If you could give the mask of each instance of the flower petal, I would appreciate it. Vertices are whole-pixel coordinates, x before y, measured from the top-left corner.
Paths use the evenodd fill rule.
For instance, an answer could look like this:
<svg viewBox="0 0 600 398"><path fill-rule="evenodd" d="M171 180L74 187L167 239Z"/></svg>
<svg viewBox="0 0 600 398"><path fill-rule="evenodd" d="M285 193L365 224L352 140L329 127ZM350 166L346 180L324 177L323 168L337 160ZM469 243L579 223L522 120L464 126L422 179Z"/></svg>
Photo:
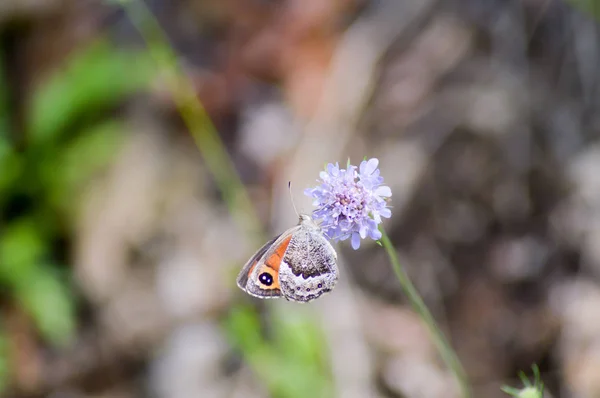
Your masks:
<svg viewBox="0 0 600 398"><path fill-rule="evenodd" d="M381 231L378 230L380 229L371 229L370 232L370 238L374 240L378 240L381 239L382 235Z"/></svg>
<svg viewBox="0 0 600 398"><path fill-rule="evenodd" d="M360 247L360 235L357 233L353 233L352 235L351 244L353 249L356 250Z"/></svg>
<svg viewBox="0 0 600 398"><path fill-rule="evenodd" d="M359 230L359 234L361 239L365 239L367 235L368 229L369 229L367 225L365 224L366 225L362 225Z"/></svg>
<svg viewBox="0 0 600 398"><path fill-rule="evenodd" d="M374 193L379 196L386 197L391 197L392 195L392 193L390 187L386 186L378 186L380 187L376 188Z"/></svg>
<svg viewBox="0 0 600 398"><path fill-rule="evenodd" d="M336 177L339 173L340 172L339 168L339 164L337 162L334 166L331 162L327 166L327 171L332 177Z"/></svg>
<svg viewBox="0 0 600 398"><path fill-rule="evenodd" d="M361 176L369 177L377 168L379 162L377 158L372 158L367 161L365 161L361 162L360 168L360 172Z"/></svg>
<svg viewBox="0 0 600 398"><path fill-rule="evenodd" d="M373 214L373 218L376 224L378 224L382 222L381 217L379 213L380 212L374 212Z"/></svg>

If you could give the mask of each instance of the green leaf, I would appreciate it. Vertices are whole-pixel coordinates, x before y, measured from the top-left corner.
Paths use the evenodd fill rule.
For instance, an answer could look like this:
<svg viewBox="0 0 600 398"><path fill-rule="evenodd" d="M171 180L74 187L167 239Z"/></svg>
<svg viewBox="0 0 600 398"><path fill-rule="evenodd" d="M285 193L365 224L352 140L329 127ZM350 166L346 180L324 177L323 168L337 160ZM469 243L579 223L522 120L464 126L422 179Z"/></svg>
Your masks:
<svg viewBox="0 0 600 398"><path fill-rule="evenodd" d="M31 316L43 336L53 343L60 344L69 340L74 332L74 308L67 284L60 280L49 265L43 263L48 254L47 240L42 234L41 229L33 218L24 218L8 226L0 236L0 282L7 286L24 308Z"/></svg>
<svg viewBox="0 0 600 398"><path fill-rule="evenodd" d="M2 199L6 198L14 186L18 181L23 169L23 160L12 148L5 139L0 138L0 206L2 203Z"/></svg>
<svg viewBox="0 0 600 398"><path fill-rule="evenodd" d="M282 398L329 397L333 392L329 368L324 354L328 351L323 342L325 340L317 324L304 316L294 312L272 313L273 340L267 340L262 330L257 313L250 307L238 307L232 311L225 325L231 340L242 352L246 361L268 388L273 397Z"/></svg>
<svg viewBox="0 0 600 398"><path fill-rule="evenodd" d="M577 8L589 14L593 19L600 20L600 0L569 0L568 2Z"/></svg>
<svg viewBox="0 0 600 398"><path fill-rule="evenodd" d="M0 281L11 286L19 285L29 280L35 272L37 263L47 254L48 248L45 240L33 219L24 218L5 227L0 236Z"/></svg>
<svg viewBox="0 0 600 398"><path fill-rule="evenodd" d="M315 324L304 317L297 314L288 314L284 317L280 317L275 324L274 328L276 344L279 346L286 357L294 358L298 362L308 364L317 364L323 361L322 355L323 351L322 342L324 337L319 331Z"/></svg>
<svg viewBox="0 0 600 398"><path fill-rule="evenodd" d="M88 115L92 110L97 113L100 109L109 109L129 95L147 86L153 74L152 63L144 53L127 50L120 50L113 47L105 40L99 40L73 55L60 73L56 74L38 90L31 106L30 140L33 144L48 143L60 138L70 123Z"/></svg>
<svg viewBox="0 0 600 398"><path fill-rule="evenodd" d="M73 301L68 286L53 273L48 265L38 265L35 272L28 281L17 286L15 296L32 317L41 333L47 340L56 345L64 345L72 341L75 334L75 313Z"/></svg>
<svg viewBox="0 0 600 398"><path fill-rule="evenodd" d="M72 210L80 191L94 174L102 169L115 157L123 141L125 128L122 123L115 121L109 121L93 127L85 131L66 145L62 151L40 164L38 173L46 186L48 199L52 207L67 213Z"/></svg>
<svg viewBox="0 0 600 398"><path fill-rule="evenodd" d="M280 375L279 384L275 385L274 393L281 397L291 398L316 397L332 396L331 376L329 372L329 368L326 354L328 350L324 343L325 337L316 323L310 318L300 313L285 312L276 314L273 320L274 342L275 351L280 362Z"/></svg>
<svg viewBox="0 0 600 398"><path fill-rule="evenodd" d="M530 387L531 385L531 384L526 375L523 371L520 371L518 374L519 377L525 387Z"/></svg>
<svg viewBox="0 0 600 398"><path fill-rule="evenodd" d="M528 379L523 371L520 371L518 374L524 386L522 389L518 389L505 385L501 387L501 391L502 391L509 395L513 396L517 398L542 398L543 396L544 385L542 381L540 375L539 368L536 363L532 367L534 375L534 381L533 383Z"/></svg>
<svg viewBox="0 0 600 398"><path fill-rule="evenodd" d="M501 389L501 391L505 392L505 393L513 396L517 398L520 392L518 389L512 387L506 386L502 386Z"/></svg>
<svg viewBox="0 0 600 398"><path fill-rule="evenodd" d="M263 343L263 339L261 331L260 321L257 314L251 307L245 306L234 307L229 315L225 323L225 327L230 340L245 353L251 353L257 350Z"/></svg>

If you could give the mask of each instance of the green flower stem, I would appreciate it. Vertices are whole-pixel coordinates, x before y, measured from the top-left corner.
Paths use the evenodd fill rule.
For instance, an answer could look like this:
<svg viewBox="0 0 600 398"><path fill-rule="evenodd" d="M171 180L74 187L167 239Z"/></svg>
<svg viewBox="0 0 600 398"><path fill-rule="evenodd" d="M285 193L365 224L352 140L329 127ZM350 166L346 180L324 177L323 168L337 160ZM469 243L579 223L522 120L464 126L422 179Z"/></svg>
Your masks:
<svg viewBox="0 0 600 398"><path fill-rule="evenodd" d="M244 226L249 235L260 239L262 235L261 224L246 190L221 140L217 131L202 105L198 99L192 83L181 68L166 36L160 25L143 1L137 0L121 0L117 1L125 11L133 24L145 40L150 54L154 59L161 73L164 73L172 95L178 109L206 163L207 167L213 176L233 217L240 225Z"/></svg>
<svg viewBox="0 0 600 398"><path fill-rule="evenodd" d="M453 374L460 387L463 398L471 397L471 395L466 374L458 358L435 321L433 317L403 268L398 259L396 251L384 229L380 227L382 234L381 241L389 257L396 276L399 281L404 292L413 308L425 324L430 334L433 341L446 365Z"/></svg>

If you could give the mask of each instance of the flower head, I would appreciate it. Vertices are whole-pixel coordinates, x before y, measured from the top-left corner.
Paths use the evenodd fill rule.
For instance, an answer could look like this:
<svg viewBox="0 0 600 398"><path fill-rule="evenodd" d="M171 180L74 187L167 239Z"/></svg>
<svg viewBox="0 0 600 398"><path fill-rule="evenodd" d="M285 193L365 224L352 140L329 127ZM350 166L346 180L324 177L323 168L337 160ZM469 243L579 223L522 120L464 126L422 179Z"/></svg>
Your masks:
<svg viewBox="0 0 600 398"><path fill-rule="evenodd" d="M313 204L317 208L313 213L314 218L322 220L323 233L330 239L344 240L350 237L353 249L359 249L360 241L368 236L374 240L379 240L382 235L378 228L378 224L382 223L382 217L387 218L391 217L391 211L387 205L387 199L391 197L391 189L383 184L383 179L378 168L379 161L375 158L362 161L359 167L348 164L346 169L340 169L339 164L328 164L325 170L320 173L319 185L313 188L308 188L303 192L314 199Z"/></svg>

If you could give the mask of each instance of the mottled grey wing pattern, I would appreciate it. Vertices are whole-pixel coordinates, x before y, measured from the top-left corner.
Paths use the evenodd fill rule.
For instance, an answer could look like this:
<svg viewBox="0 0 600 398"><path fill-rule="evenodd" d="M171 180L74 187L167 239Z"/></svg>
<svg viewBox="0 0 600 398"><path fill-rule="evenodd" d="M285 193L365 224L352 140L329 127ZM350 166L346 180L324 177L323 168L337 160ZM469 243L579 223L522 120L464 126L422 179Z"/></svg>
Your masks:
<svg viewBox="0 0 600 398"><path fill-rule="evenodd" d="M307 222L305 227L298 230L291 239L287 250L282 260L279 276L280 288L284 297L289 300L301 302L307 302L317 298L333 289L338 279L337 255L333 247L318 228L311 222Z"/></svg>
<svg viewBox="0 0 600 398"><path fill-rule="evenodd" d="M283 259L285 263L289 265L293 274L304 279L321 275L331 273L336 266L336 262L337 256L335 251L321 232L308 229L304 229L297 232L290 241L287 251Z"/></svg>

